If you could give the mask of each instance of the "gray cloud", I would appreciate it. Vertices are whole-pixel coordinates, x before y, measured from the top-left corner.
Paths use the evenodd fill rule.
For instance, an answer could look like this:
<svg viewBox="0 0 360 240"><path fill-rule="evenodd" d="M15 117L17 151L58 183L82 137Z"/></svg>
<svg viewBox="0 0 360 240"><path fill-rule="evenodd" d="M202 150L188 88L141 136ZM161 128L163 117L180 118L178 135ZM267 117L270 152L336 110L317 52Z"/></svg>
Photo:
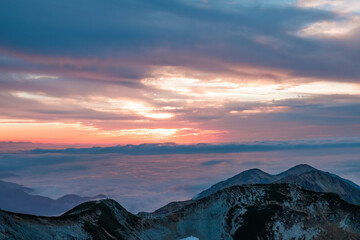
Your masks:
<svg viewBox="0 0 360 240"><path fill-rule="evenodd" d="M251 83L263 79L276 82L297 83L321 80L340 81L359 81L360 71L357 41L359 34L355 31L345 39L307 38L300 37L293 33L316 21L338 21L349 16L341 16L334 12L299 7L279 1L221 1L196 1L158 0L154 1L134 0L111 1L105 4L97 1L87 1L52 3L42 0L22 3L6 0L0 4L0 31L4 33L0 41L0 117L14 119L29 119L40 122L60 121L68 123L81 122L85 125L90 125L102 130L115 130L141 128L190 128L230 131L235 133L221 141L232 141L262 139L272 139L272 131L278 132L280 139L331 136L356 136L359 132L358 99L345 96L330 95L320 103L316 94L305 99L262 103L258 101L230 100L217 107L194 104L192 97L145 85L140 81L145 78L162 76L153 72L158 68L172 66L183 71L185 76L206 80L230 77L234 81ZM107 102L92 102L95 97L118 98L142 102L156 108L155 112L174 113L173 121L162 121L148 118L136 113L116 111L108 112L95 110L93 105L110 106ZM257 107L278 106L289 106L289 111L282 113L272 113L244 116L230 116L229 110L251 110ZM23 92L61 99L56 105L44 100L23 98L13 95L14 92ZM313 125L327 125L326 129L296 131L296 124L309 127ZM260 135L256 138L246 129L259 129ZM280 70L290 76L280 78L277 74ZM176 109L160 110L163 106ZM260 71L245 71L249 67ZM87 107L80 103L93 103ZM342 102L335 107L331 104Z"/></svg>
<svg viewBox="0 0 360 240"><path fill-rule="evenodd" d="M217 165L223 163L231 163L232 160L230 159L225 159L221 160L209 160L201 163L202 166L212 166Z"/></svg>
<svg viewBox="0 0 360 240"><path fill-rule="evenodd" d="M83 2L71 2L51 3L39 0L31 3L19 3L4 0L1 15L2 26L0 30L6 34L0 41L0 46L12 56L10 52L19 52L31 55L51 57L56 59L62 57L77 59L97 59L101 66L92 63L82 67L72 64L60 65L60 69L67 71L76 69L83 72L101 73L105 77L113 77L129 79L137 79L144 74L144 67L151 65L170 65L183 66L200 70L224 72L231 71L226 65L231 64L242 64L291 70L300 75L309 76L323 76L329 78L346 78L354 80L359 76L358 58L352 53L344 42L319 39L304 39L291 34L312 22L340 18L335 13L286 5L251 4L244 2L235 2L226 1L219 4L212 1L205 2L197 1L140 1L113 1L106 4L95 1L86 1L86 8ZM281 45L281 49L272 46L255 41L259 37L265 37ZM118 62L115 66L101 64L102 59ZM16 67L14 61L3 60L7 68ZM328 58L329 51L335 51L339 57L335 59ZM39 70L48 65L45 59ZM18 20L12 20L15 13ZM339 67L346 65L346 69Z"/></svg>
<svg viewBox="0 0 360 240"><path fill-rule="evenodd" d="M215 144L208 144L204 143L185 145L180 145L173 143L150 144L130 145L132 144L121 146L121 145L110 147L73 148L61 149L36 149L24 152L30 154L44 154L51 153L74 154L106 154L115 153L129 155L153 155L176 154L197 154L220 153L252 152L261 152L285 150L317 149L338 148L347 148L360 147L360 140L357 138L333 139L313 139L293 141L267 141L248 143L237 143Z"/></svg>

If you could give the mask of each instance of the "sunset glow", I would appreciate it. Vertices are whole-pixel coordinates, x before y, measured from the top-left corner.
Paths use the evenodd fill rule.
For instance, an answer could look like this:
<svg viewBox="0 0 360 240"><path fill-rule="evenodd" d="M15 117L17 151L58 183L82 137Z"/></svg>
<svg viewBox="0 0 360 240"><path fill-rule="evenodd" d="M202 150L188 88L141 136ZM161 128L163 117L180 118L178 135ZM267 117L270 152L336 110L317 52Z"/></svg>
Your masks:
<svg viewBox="0 0 360 240"><path fill-rule="evenodd" d="M12 30L2 29L5 34L0 41L0 141L24 141L41 143L116 144L154 142L194 143L199 142L230 142L277 139L298 139L312 137L351 137L360 133L357 111L360 99L358 40L360 25L360 6L358 1L332 1L328 0L290 1L282 2L276 1L256 2L225 2L221 5L211 1L177 2L187 10L176 12L170 6L159 9L145 8L135 3L128 3L128 8L136 11L123 12L124 6L117 5L110 8L93 2L85 9L78 3L71 6L67 20L55 10L64 6L60 4L41 6L27 4L22 7L23 12L15 23L6 11L1 14L2 26L11 26ZM54 12L53 20L47 25L39 24L40 19L48 19L44 14L37 11L41 8L47 8L49 12ZM56 27L57 36L51 39L45 34ZM99 12L106 12L110 19L105 21ZM194 19L187 14L191 11L200 19ZM99 15L89 13L98 8ZM15 5L9 4L9 9L18 9ZM84 29L84 35L73 29ZM92 33L105 38L90 37ZM23 29L35 29L25 34ZM169 14L165 22L162 14ZM86 16L95 16L89 20Z"/></svg>

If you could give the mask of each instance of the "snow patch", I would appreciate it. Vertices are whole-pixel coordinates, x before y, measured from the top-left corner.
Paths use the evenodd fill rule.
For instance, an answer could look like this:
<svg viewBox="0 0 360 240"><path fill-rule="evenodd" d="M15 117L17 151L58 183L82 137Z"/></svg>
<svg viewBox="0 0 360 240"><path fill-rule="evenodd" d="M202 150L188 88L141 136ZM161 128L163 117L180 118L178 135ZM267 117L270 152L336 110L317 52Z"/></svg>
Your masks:
<svg viewBox="0 0 360 240"><path fill-rule="evenodd" d="M292 240L309 240L313 239L321 232L319 229L311 228L304 228L303 224L299 223L292 225L291 228L286 228L282 222L278 221L276 222L275 222L273 227L272 230L274 231L274 235L275 239Z"/></svg>
<svg viewBox="0 0 360 240"><path fill-rule="evenodd" d="M307 207L308 210L311 215L316 215L316 207L314 203L313 203Z"/></svg>
<svg viewBox="0 0 360 240"><path fill-rule="evenodd" d="M199 240L201 239L191 236L189 237L188 237L180 239L178 240Z"/></svg>
<svg viewBox="0 0 360 240"><path fill-rule="evenodd" d="M293 202L295 203L302 198L301 197L301 196L298 190L299 189L293 188L291 188L290 193L291 197Z"/></svg>
<svg viewBox="0 0 360 240"><path fill-rule="evenodd" d="M340 221L339 226L341 229L345 229L345 230L349 228L347 225L347 221L348 217L349 214L347 214L344 219Z"/></svg>

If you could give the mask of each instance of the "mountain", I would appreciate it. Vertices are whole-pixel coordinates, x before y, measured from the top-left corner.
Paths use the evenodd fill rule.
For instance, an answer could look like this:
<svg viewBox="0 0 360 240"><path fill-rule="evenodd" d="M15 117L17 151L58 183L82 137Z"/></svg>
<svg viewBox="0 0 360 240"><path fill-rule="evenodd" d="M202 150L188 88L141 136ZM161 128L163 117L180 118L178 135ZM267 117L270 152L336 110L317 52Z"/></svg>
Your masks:
<svg viewBox="0 0 360 240"><path fill-rule="evenodd" d="M317 169L309 165L305 164L299 164L275 176L280 179L289 176L294 176L303 174L309 172L314 171L318 170Z"/></svg>
<svg viewBox="0 0 360 240"><path fill-rule="evenodd" d="M334 174L328 173L334 177L339 178L341 180L346 182L352 186L360 190L360 186L351 181L347 179L342 178Z"/></svg>
<svg viewBox="0 0 360 240"><path fill-rule="evenodd" d="M38 195L33 195L28 193L32 191L32 189L23 187L23 186L17 184L4 181L0 181L0 209L10 211L27 214L41 215L45 216L58 215L63 213L76 206L81 203L88 201L97 199L106 198L106 196L101 194L93 197L82 197L75 195L66 195L58 199L53 199Z"/></svg>
<svg viewBox="0 0 360 240"><path fill-rule="evenodd" d="M153 217L153 215L157 215L169 213L176 210L177 209L181 208L189 204L194 202L194 200L187 200L185 201L178 201L172 202L158 209L151 214ZM142 216L148 216L148 214L146 213L141 212L137 214L139 215Z"/></svg>
<svg viewBox="0 0 360 240"><path fill-rule="evenodd" d="M138 223L138 218L127 211L116 202L112 200L106 199L107 200L96 201L84 203L76 207L70 211L58 217L44 217L0 211L0 240L23 239L74 239L127 239L127 236L137 236L136 232L139 228Z"/></svg>
<svg viewBox="0 0 360 240"><path fill-rule="evenodd" d="M356 204L360 205L360 190L354 187L347 182L338 177L334 177L334 175L330 174L317 170L312 171L297 175L290 175L279 180L275 183L295 183L299 185L308 190L319 192L330 192L338 194L342 199L350 203Z"/></svg>
<svg viewBox="0 0 360 240"><path fill-rule="evenodd" d="M136 216L130 213L116 202L109 199L84 203L58 217L41 217L0 211L0 239L94 239L154 239L158 240L195 238L208 240L229 239L303 239L307 240L316 239L339 239L356 240L360 239L360 206L350 204L344 201L334 194L328 193L321 193L305 190L296 185L290 184L268 184L264 185L243 185L226 188L199 200L193 200L189 203L178 208L161 213Z"/></svg>
<svg viewBox="0 0 360 240"><path fill-rule="evenodd" d="M322 171L305 164L300 164L276 175L271 175L258 169L250 169L224 181L218 183L205 190L197 195L193 199L197 200L212 194L221 189L232 186L246 184L255 184L264 183L268 184L273 183L295 183L308 190L320 192L329 192L337 194L344 200L354 204L360 205L360 187L348 180L342 178L334 174Z"/></svg>
<svg viewBox="0 0 360 240"><path fill-rule="evenodd" d="M194 199L200 199L227 187L236 186L234 185L253 184L266 184L274 182L275 181L279 179L275 176L271 175L259 169L252 169L245 171L238 174L224 181L222 181L210 187L209 189L205 190L197 195Z"/></svg>

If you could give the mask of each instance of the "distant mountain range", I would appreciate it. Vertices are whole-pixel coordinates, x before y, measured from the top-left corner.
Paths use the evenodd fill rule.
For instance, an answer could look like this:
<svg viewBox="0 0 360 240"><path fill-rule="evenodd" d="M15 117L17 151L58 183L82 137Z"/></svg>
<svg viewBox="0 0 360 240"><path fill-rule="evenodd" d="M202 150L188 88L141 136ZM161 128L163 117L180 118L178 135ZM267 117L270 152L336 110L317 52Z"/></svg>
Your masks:
<svg viewBox="0 0 360 240"><path fill-rule="evenodd" d="M271 240L302 239L306 240L317 239L337 239L360 240L360 221L359 186L336 175L318 170L308 165L298 165L277 175L272 175L257 169L248 170L217 184L202 192L192 199L187 201L173 202L151 213L140 213L136 215L129 212L114 200L106 199L83 203L58 217L44 217L15 213L7 211L0 211L0 239L147 239L200 239L215 240L222 239ZM19 185L6 183L8 187L28 191ZM73 197L65 197L54 201L64 202L67 198L72 202Z"/></svg>
<svg viewBox="0 0 360 240"><path fill-rule="evenodd" d="M77 195L72 194L61 197L55 200L44 196L28 194L33 190L22 186L17 184L4 181L0 181L0 209L10 211L27 214L39 215L46 216L50 216L59 215L80 204L91 200L102 199L107 197L102 194L92 197L81 197Z"/></svg>
<svg viewBox="0 0 360 240"><path fill-rule="evenodd" d="M0 211L0 239L75 239L124 239L128 240L139 239L153 240L172 239L202 239L211 240L244 239L248 240L263 239L302 239L306 240L317 239L339 239L356 240L360 239L360 206L347 203L334 194L328 193L319 193L305 190L296 185L288 184L267 184L265 185L241 185L223 189L215 193L197 200L192 200L189 204L171 211L145 214L137 216L130 213L116 202L110 199L83 203L59 217L41 217Z"/></svg>

